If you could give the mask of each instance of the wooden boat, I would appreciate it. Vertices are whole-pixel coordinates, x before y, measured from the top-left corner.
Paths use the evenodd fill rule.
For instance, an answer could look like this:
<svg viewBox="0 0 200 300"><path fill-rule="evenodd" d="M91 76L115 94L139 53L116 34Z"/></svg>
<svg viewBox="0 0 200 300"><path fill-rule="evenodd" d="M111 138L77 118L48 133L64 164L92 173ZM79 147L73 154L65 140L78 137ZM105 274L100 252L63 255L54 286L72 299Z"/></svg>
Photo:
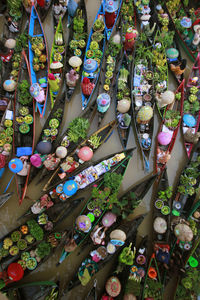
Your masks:
<svg viewBox="0 0 200 300"><path fill-rule="evenodd" d="M90 163L92 158L94 153L99 149L101 145L107 141L112 134L116 126L116 122L115 120L110 122L103 127L96 131L88 137L75 148L72 152L68 152L67 156L63 159L61 159L59 164L53 173L46 185L50 189L56 185L71 177L85 167L85 162L87 166L87 164ZM87 160L88 161L81 160L81 162L80 163L79 151L84 147L89 147L92 151L92 155L91 159ZM69 165L69 157L71 157L70 162L74 164L74 170L71 170L65 166ZM43 169L45 170L44 171L42 175L41 173L40 180L44 177L48 170Z"/></svg>
<svg viewBox="0 0 200 300"><path fill-rule="evenodd" d="M53 108L57 97L58 97L59 91L62 87L64 76L64 71L63 71L65 63L65 47L64 34L61 16L55 32L55 33L51 50L50 57L50 63L49 67L48 76L53 76L50 78L48 78L49 85L49 89L51 105L51 109Z"/></svg>
<svg viewBox="0 0 200 300"><path fill-rule="evenodd" d="M84 111L76 118L71 122L70 123L62 135L54 141L53 147L52 150L55 151L59 146L63 146L67 148L68 153L69 153L73 152L76 148L78 143L81 143L87 135L87 133L95 116L96 112L96 104L94 100L88 107L85 111ZM75 142L74 138L70 142L68 137L70 130L73 126L78 127L79 125L79 129L76 132L77 139ZM47 182L43 188L44 191L48 189L49 183ZM49 171L51 173L47 173L50 175L53 173ZM72 131L75 132L75 130Z"/></svg>
<svg viewBox="0 0 200 300"><path fill-rule="evenodd" d="M65 95L63 92L61 95L59 94L53 108L52 109L44 125L38 140L37 146L40 142L45 142L43 143L50 142L51 144L51 153L54 153L56 148L54 147L56 140L58 137L59 130L61 126L64 114L65 102ZM31 165L31 167L28 184L32 183L31 182L37 175L40 171L42 166L41 165L39 169L33 165ZM35 149L34 154L38 154L38 153L37 149L36 151ZM54 126L51 124L54 120L55 122ZM42 155L40 152L40 155L44 157L48 155ZM52 128L55 127L57 128Z"/></svg>
<svg viewBox="0 0 200 300"><path fill-rule="evenodd" d="M120 14L121 30L122 28L121 33L122 41L124 41L124 45L125 55L126 55L129 62L131 64L133 57L132 57L134 53L134 48L135 40L133 41L131 36L131 45L126 45L125 40L126 42L126 34L129 33L129 28L137 30L136 10L135 11L134 1L123 1L121 8ZM137 33L136 36L137 38Z"/></svg>
<svg viewBox="0 0 200 300"><path fill-rule="evenodd" d="M2 162L0 166L0 179L3 175L5 170L5 167L9 161L11 157L12 153L13 130L12 128L13 122L13 109L12 100L11 100L9 95L7 96L5 95L2 100L5 101L4 104L8 104L7 105L6 109L2 117L0 125L0 146L4 148L2 148L1 147L0 153L2 156ZM8 144L11 145L7 147L3 145ZM5 154L4 149L6 147L7 151ZM9 127L6 126L9 125Z"/></svg>
<svg viewBox="0 0 200 300"><path fill-rule="evenodd" d="M31 96L28 98L26 93L29 92L30 84L30 71L27 58L24 50L22 54L21 66L18 78L17 88L15 91L14 107L13 124L13 132L14 130L13 138L13 152L23 163L23 167L22 171L16 174L16 184L19 201L19 204L21 204L26 194L26 193L30 171L30 157L33 153L35 137L35 104ZM26 106L23 106L22 98L24 101L24 97L26 97L27 102Z"/></svg>
<svg viewBox="0 0 200 300"><path fill-rule="evenodd" d="M180 270L184 270L187 265L188 270L189 257L193 252L200 241L199 236L197 233L199 230L199 221L200 205L200 201L197 201L193 206L190 211L185 214L180 216L182 221L178 220L172 220L171 225L173 231L175 235L171 236L171 258L172 264L169 269L166 276L168 280L171 278L172 274L176 276L175 279L180 275ZM178 235L183 233L182 226L187 226L188 228L187 235L186 239L182 240L182 237ZM191 230L194 233L191 237ZM195 275L193 272L192 275L195 279ZM194 258L191 259L194 261ZM176 230L180 230L179 232ZM194 268L193 271L194 273Z"/></svg>
<svg viewBox="0 0 200 300"><path fill-rule="evenodd" d="M156 172L163 172L169 159L171 158L171 154L174 146L179 129L181 122L183 114L184 89L184 79L177 89L175 93L175 101L171 104L168 105L166 109L165 114L161 123L158 135L157 134L156 145L156 159L155 164L156 168ZM164 142L165 137L169 139L165 141Z"/></svg>
<svg viewBox="0 0 200 300"><path fill-rule="evenodd" d="M143 288L142 295L141 299L151 298L163 299L162 283L161 282L160 274L157 262L155 256L155 254L153 253L149 261L148 267L147 271L145 275L144 284Z"/></svg>
<svg viewBox="0 0 200 300"><path fill-rule="evenodd" d="M11 263L19 260L23 252L31 251L33 247L37 246L40 242L44 240L49 234L56 230L59 224L72 213L75 208L84 200L84 198L80 198L64 205L56 205L52 207L49 199L46 199L48 209L44 214L44 208L35 205L32 209L31 214L28 215L29 218L19 226L1 238L0 259L3 270ZM37 232L33 233L35 229ZM36 208L37 210L38 213L36 213Z"/></svg>
<svg viewBox="0 0 200 300"><path fill-rule="evenodd" d="M118 72L119 67L121 62L121 57L123 53L122 40L121 38L120 40L120 33L117 31L113 31L113 36L110 38L105 50L105 53L102 64L102 71L100 75L98 90L96 104L97 102L98 122L98 126L99 128L106 114L109 109L114 96L116 80L116 75Z"/></svg>
<svg viewBox="0 0 200 300"><path fill-rule="evenodd" d="M151 187L155 181L157 177L157 173L156 175L151 175L146 178L141 182L135 185L131 188L126 191L120 196L119 201L121 204L121 208L117 205L112 205L112 212L114 212L115 213L117 217L117 221L111 226L109 230L112 229L112 230L120 224L125 219L131 214L133 213L135 208L139 206L142 200L148 192ZM87 247L89 243L95 242L89 237L84 241L80 248L79 254Z"/></svg>
<svg viewBox="0 0 200 300"><path fill-rule="evenodd" d="M145 274L147 270L147 257L148 259L147 253L148 241L147 236L143 237L137 249L134 261L134 264L131 265L127 273L128 277L123 286L124 292L123 291L124 296L127 295L132 295L136 297L140 297L141 295L142 289L144 282Z"/></svg>
<svg viewBox="0 0 200 300"><path fill-rule="evenodd" d="M155 247L155 244L165 244L169 246L170 248L170 214L172 198L172 187L169 186L168 176L167 173L167 169L165 168L160 178L157 188L156 196L154 200L153 211L153 242ZM157 223L158 219L156 218L162 218L163 222L165 222L166 226L166 228L165 232L161 233L159 231L159 227Z"/></svg>
<svg viewBox="0 0 200 300"><path fill-rule="evenodd" d="M175 5L171 5L172 4L168 2L170 1L166 1L165 6L168 13L176 31L176 33L180 43L184 49L184 50L189 57L194 62L198 54L199 48L198 42L196 43L195 27L196 21L199 22L199 21L195 16L192 16L196 18L190 19L190 16L185 10L180 0L179 3Z"/></svg>
<svg viewBox="0 0 200 300"><path fill-rule="evenodd" d="M82 179L78 184L78 189L76 190L81 190L86 188L95 183L100 182L106 172L112 171L119 163L121 166L121 163L132 155L132 152L136 149L134 148L132 149L126 150L122 152L118 152L114 153L111 155L105 156L104 158L97 161L88 167L84 169L79 173L75 176L74 180L76 180L80 177L82 177L83 181L82 183ZM43 197L48 197L49 200L50 198L53 206L55 204L60 202L61 199L64 204L66 200L65 196L67 192L66 190L61 193L62 186L66 183L65 187L66 186L72 181L68 180L67 181L61 184L50 190L49 191L48 193L44 193L36 202L36 206L40 207L42 202L43 202ZM73 192L75 195L76 185L76 184L72 184L71 187L73 188ZM35 206L33 205L32 205L25 214L28 213L29 215L31 209ZM42 210L44 211L48 208L47 207ZM68 199L74 195L72 195L67 198ZM108 163L110 165L107 167Z"/></svg>
<svg viewBox="0 0 200 300"><path fill-rule="evenodd" d="M157 24L159 24L159 29L162 33L163 41L162 39L165 49L166 47L166 52L167 62L170 70L172 74L178 85L183 81L184 77L184 73L186 66L186 59L182 59L182 57L178 41L176 36L175 33L173 24L169 16L166 12L165 10L164 14L165 18L163 20L163 12L162 14L163 9L161 5L157 7L160 9L157 9L154 7L155 14L154 15L154 19ZM168 31L163 30L166 26L168 29ZM164 23L167 24L168 22L168 25L164 25Z"/></svg>
<svg viewBox="0 0 200 300"><path fill-rule="evenodd" d="M120 222L126 218L139 204L149 190L155 180L157 176L153 175L154 176L149 177L143 181L127 191L120 197L119 201L121 204L120 208L117 204L110 205L112 206L112 212L117 216L117 222L114 227L118 226ZM95 220L95 224L92 224L92 228L88 232L84 234L80 229L78 230L75 226L75 231L76 232L72 231L72 235L76 236L77 241L76 242L77 246L83 245L82 246L84 249L88 244L92 242L95 244L94 239L90 239L89 236L92 238L92 230L96 228L100 222L103 216L111 207L105 209L105 203L100 209L103 213ZM92 203L96 201L94 201L94 197L91 197L87 202L79 215L85 215L85 213L91 211L92 204L94 206L96 206ZM63 262L63 260L72 252L66 252L64 247L61 257L60 256L59 264ZM105 182L101 182L98 186L97 190L102 191L102 188L105 187ZM113 226L111 226L109 230L113 230ZM120 167L117 171L118 172L120 171ZM127 159L126 163L127 165L128 161ZM67 243L70 244L70 241ZM96 192L92 192L92 194L94 193Z"/></svg>
<svg viewBox="0 0 200 300"><path fill-rule="evenodd" d="M80 278L81 278L80 274L82 275L84 271L85 267L85 263L89 261L92 265L92 269L93 271L89 280L103 268L113 257L117 257L117 256L122 248L121 246L118 246L114 254L108 254L107 252L107 256L103 259L105 260L101 260L98 262L93 262L90 256L85 259L80 266L75 275L69 283L64 289L64 295L66 295L68 291L81 284ZM144 215L142 215L137 217L133 220L125 223L121 225L118 229L123 230L126 235L126 238L124 246L126 246L133 238L136 234L138 226L140 225L144 218ZM108 238L105 244L107 245L110 241L109 242L110 239Z"/></svg>
<svg viewBox="0 0 200 300"><path fill-rule="evenodd" d="M70 102L76 87L79 81L78 80L82 71L82 63L85 55L87 36L87 14L86 10L85 1L81 0L78 5L75 15L73 19L73 26L70 26L69 31L69 41L66 52L65 74L66 94L66 101ZM81 26L77 24L81 22Z"/></svg>
<svg viewBox="0 0 200 300"><path fill-rule="evenodd" d="M169 185L166 167L159 177L159 181L157 185L157 190L153 205L153 248L155 252L155 256L157 261L159 265L159 269L162 285L163 290L167 282L167 276L168 268L170 268L170 261L171 239L170 225L171 219L172 193L172 187ZM163 228L162 226L163 223Z"/></svg>
<svg viewBox="0 0 200 300"><path fill-rule="evenodd" d="M131 92L132 112L132 123L135 130L136 134L143 160L143 164L145 172L149 172L150 168L149 162L149 158L151 149L153 135L154 121L154 87L152 67L151 60L147 58L144 54L151 50L146 49L145 53L141 54L137 53L139 49L136 44L136 57L137 61L132 65L131 78L131 86L132 94ZM146 112L146 116L145 120L141 120L143 117L145 110ZM142 44L138 42L138 46Z"/></svg>
<svg viewBox="0 0 200 300"><path fill-rule="evenodd" d="M120 67L117 76L117 80L115 94L115 108L116 118L118 122L118 127L117 127L120 140L121 143L123 148L126 149L127 146L130 129L131 118L132 110L131 103L128 107L125 111L119 107L119 103L117 102L117 98L119 101L119 94L121 94L122 98L127 98L127 100L131 102L130 100L131 92L130 90L131 84L130 67L127 55L124 52Z"/></svg>
<svg viewBox="0 0 200 300"><path fill-rule="evenodd" d="M9 273L12 266L13 262L20 264L22 266L22 270L24 269L22 276L24 279L27 275L31 274L37 269L54 254L58 247L62 244L66 237L67 233L68 232L50 232L52 233L47 233L47 234L43 240L30 247L25 251L21 253L21 257L16 258L15 261L13 258L12 262L5 266L5 263L2 268L5 274L5 276L3 280L6 286L7 287L11 286L13 282L13 280L9 278ZM20 281L21 278L17 280Z"/></svg>
<svg viewBox="0 0 200 300"><path fill-rule="evenodd" d="M29 46L29 61L31 76L31 84L33 84L38 83L44 90L44 103L41 103L37 102L37 107L40 114L40 117L43 117L45 113L47 104L48 94L48 86L47 82L48 70L49 69L48 64L48 53L47 48L48 50L46 39L40 18L34 5L33 4L31 11L29 25L29 32L28 30L29 38L28 44ZM40 59L41 65L40 67L38 63L38 59L35 55L35 50L39 55L40 53ZM39 50L36 44L36 43L41 45ZM44 51L44 54L41 52ZM41 69L41 66L42 66L43 69Z"/></svg>
<svg viewBox="0 0 200 300"><path fill-rule="evenodd" d="M176 287L174 291L174 294L173 299L180 299L180 295L186 299L187 297L191 297L192 293L192 296L198 298L199 273L200 269L199 270L198 258L200 254L200 239L198 239L193 248L188 255L188 256L185 262L184 271L176 277L177 281Z"/></svg>
<svg viewBox="0 0 200 300"><path fill-rule="evenodd" d="M183 214L189 212L195 200L196 196L197 189L198 187L199 173L198 173L200 168L199 163L199 158L198 158L200 151L200 142L198 142L198 143L194 148L191 154L190 159L189 161L186 161L186 164L181 173L181 174L177 187L172 207L173 208L172 213L175 216Z"/></svg>
<svg viewBox="0 0 200 300"><path fill-rule="evenodd" d="M103 0L103 7L105 14L105 25L106 39L109 40L112 34L113 30L115 27L117 23L120 12L121 6L123 1L121 0L116 0L111 2L107 0ZM111 22L111 17L114 21L115 22Z"/></svg>
<svg viewBox="0 0 200 300"><path fill-rule="evenodd" d="M90 101L97 85L101 68L104 53L105 41L106 37L105 24L105 13L103 8L103 4L102 2L95 18L92 28L89 35L86 47L86 53L84 58L82 75L81 78L81 87L82 107L82 111L86 108ZM95 32L102 32L104 38L98 43L92 40L92 37Z"/></svg>
<svg viewBox="0 0 200 300"><path fill-rule="evenodd" d="M184 143L186 151L188 158L190 157L194 144L198 139L199 135L198 131L200 122L200 117L199 102L200 98L199 94L200 88L200 53L199 53L193 66L187 83L186 86L186 90L184 100L183 113L182 130L184 138ZM188 117L192 119L192 125L187 119Z"/></svg>
<svg viewBox="0 0 200 300"><path fill-rule="evenodd" d="M155 91L155 95L158 94L158 97L161 93L165 92L168 88L168 66L167 62L166 53L162 40L162 35L159 30L157 30L154 39L153 45L155 45L154 47L152 60L154 68L154 77ZM158 110L158 113L162 119L165 112L166 107L160 107L158 103L158 101L156 101L156 106Z"/></svg>
<svg viewBox="0 0 200 300"><path fill-rule="evenodd" d="M38 281L34 282L21 284L16 284L13 286L7 289L5 287L4 291L9 298L13 300L30 300L28 299L36 300L40 298L41 297L54 296L54 297L58 296L59 290L59 283L58 283L51 281Z"/></svg>
<svg viewBox="0 0 200 300"><path fill-rule="evenodd" d="M113 296L117 299L121 298L123 294L125 286L125 283L128 277L128 273L130 268L130 266L134 264L134 262L136 251L136 234L135 236L133 235L129 242L131 243L126 243L126 247L123 247L120 254L118 256L118 260L115 265L112 272L108 272L111 274L107 277L105 284L104 290L102 294L101 299L107 297L113 297ZM114 288L113 282L115 281L116 285ZM120 287L118 285L119 283Z"/></svg>
<svg viewBox="0 0 200 300"><path fill-rule="evenodd" d="M114 186L114 182L111 186L105 176L103 180L99 184L95 191L96 192L102 191L102 195L105 188L109 188L109 193L101 200L102 204L100 209L100 203L97 209L96 213L91 213L92 209L88 207L94 204L94 197L92 191L92 197L90 197L86 204L83 208L75 222L74 227L75 228L71 238L67 241L65 246L62 251L59 261L57 265L59 265L73 252L68 250L67 249L73 239L75 243L75 247L73 250L78 246L81 245L95 227L99 222L108 208L107 207L107 199L109 195L110 198L116 196L128 166L131 156L129 153L112 171L111 173L106 176L110 178L109 180L118 182L118 186ZM78 220L82 218L83 216L87 216L89 213L94 216L91 218L90 227L87 231L84 227L78 226ZM95 211L95 206L94 209Z"/></svg>

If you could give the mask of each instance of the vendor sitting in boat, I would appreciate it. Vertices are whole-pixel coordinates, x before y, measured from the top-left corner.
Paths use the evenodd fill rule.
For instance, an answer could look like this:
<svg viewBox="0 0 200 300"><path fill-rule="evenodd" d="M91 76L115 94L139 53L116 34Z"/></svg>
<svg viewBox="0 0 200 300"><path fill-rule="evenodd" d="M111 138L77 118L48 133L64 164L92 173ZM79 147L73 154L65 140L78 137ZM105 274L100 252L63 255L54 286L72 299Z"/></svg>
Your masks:
<svg viewBox="0 0 200 300"><path fill-rule="evenodd" d="M9 63L12 57L13 52L12 48L11 48L6 45L7 41L5 44L1 41L0 42L0 57L2 61L7 63L8 61Z"/></svg>
<svg viewBox="0 0 200 300"><path fill-rule="evenodd" d="M119 7L119 1L117 0L118 1L112 0L106 0L105 7L105 19L106 25L108 29L112 28L115 22L116 16L117 16L117 12Z"/></svg>
<svg viewBox="0 0 200 300"><path fill-rule="evenodd" d="M62 1L62 4L61 1L57 0L55 0L53 6L53 14L55 19L58 24L60 16L62 18L64 15L67 9L67 2L69 1Z"/></svg>
<svg viewBox="0 0 200 300"><path fill-rule="evenodd" d="M186 68L187 61L188 60L184 59L182 60L177 64L170 63L170 68L173 73L178 77L180 77L184 72Z"/></svg>
<svg viewBox="0 0 200 300"><path fill-rule="evenodd" d="M136 38L138 35L138 33L136 29L131 27L129 27L125 35L124 49L125 51L129 51L131 52L133 51Z"/></svg>

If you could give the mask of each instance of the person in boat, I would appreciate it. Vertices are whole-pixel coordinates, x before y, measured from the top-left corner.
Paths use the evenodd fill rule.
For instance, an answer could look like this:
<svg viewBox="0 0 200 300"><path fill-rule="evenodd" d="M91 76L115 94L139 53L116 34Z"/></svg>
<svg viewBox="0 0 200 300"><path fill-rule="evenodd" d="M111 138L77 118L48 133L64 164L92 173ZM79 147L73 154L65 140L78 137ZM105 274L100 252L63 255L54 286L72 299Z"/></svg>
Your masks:
<svg viewBox="0 0 200 300"><path fill-rule="evenodd" d="M79 74L73 69L71 69L70 72L69 71L66 75L66 82L68 86L68 87L73 88L75 87L77 82L79 78Z"/></svg>
<svg viewBox="0 0 200 300"><path fill-rule="evenodd" d="M129 51L131 52L133 51L136 38L138 35L138 33L136 29L131 27L129 27L125 35L124 49L125 51Z"/></svg>
<svg viewBox="0 0 200 300"><path fill-rule="evenodd" d="M95 84L91 82L89 78L85 77L84 77L82 81L81 86L82 92L84 95L89 97L91 94L94 88Z"/></svg>
<svg viewBox="0 0 200 300"><path fill-rule="evenodd" d="M106 25L108 29L112 28L114 25L117 14L117 11L119 7L118 8L119 4L119 1L111 1L107 0L105 4L105 19Z"/></svg>
<svg viewBox="0 0 200 300"><path fill-rule="evenodd" d="M13 50L10 49L6 47L2 41L0 41L0 57L3 62L9 62L11 59L12 58Z"/></svg>
<svg viewBox="0 0 200 300"><path fill-rule="evenodd" d="M10 16L7 16L6 18L8 27L10 32L15 33L19 32L19 27L17 22L14 22Z"/></svg>
<svg viewBox="0 0 200 300"><path fill-rule="evenodd" d="M194 37L192 41L192 43L195 48L199 48L200 46L200 24L198 24L193 27L194 31L195 32ZM198 50L199 52L199 49Z"/></svg>
<svg viewBox="0 0 200 300"><path fill-rule="evenodd" d="M187 62L187 61L188 60L184 59L182 60L177 64L175 64L171 63L170 66L171 71L177 76L179 76L183 74L185 70Z"/></svg>
<svg viewBox="0 0 200 300"><path fill-rule="evenodd" d="M54 17L57 23L59 22L59 18L63 16L65 13L67 9L68 0L67 3L64 5L62 5L59 0L55 0L53 6L53 11Z"/></svg>

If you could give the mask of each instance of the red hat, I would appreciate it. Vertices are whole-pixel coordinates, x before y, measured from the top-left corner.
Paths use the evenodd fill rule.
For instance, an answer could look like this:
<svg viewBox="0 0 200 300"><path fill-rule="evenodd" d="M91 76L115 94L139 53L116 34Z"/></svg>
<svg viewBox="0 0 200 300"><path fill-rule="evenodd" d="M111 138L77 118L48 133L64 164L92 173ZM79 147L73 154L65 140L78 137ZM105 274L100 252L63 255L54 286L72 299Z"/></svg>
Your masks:
<svg viewBox="0 0 200 300"><path fill-rule="evenodd" d="M89 78L85 77L84 77L82 82L85 84L91 83L90 82Z"/></svg>

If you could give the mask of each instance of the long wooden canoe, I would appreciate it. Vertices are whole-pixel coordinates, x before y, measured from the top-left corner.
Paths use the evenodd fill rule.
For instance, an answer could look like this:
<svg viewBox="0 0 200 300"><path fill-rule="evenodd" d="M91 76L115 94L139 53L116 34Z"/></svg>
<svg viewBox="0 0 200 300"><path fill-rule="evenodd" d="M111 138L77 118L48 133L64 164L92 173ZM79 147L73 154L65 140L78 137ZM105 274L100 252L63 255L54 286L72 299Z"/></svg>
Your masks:
<svg viewBox="0 0 200 300"><path fill-rule="evenodd" d="M5 98L6 94L3 98L3 104L6 104L7 102L7 107L2 117L0 125L0 144L2 148L5 144L9 144L10 145L7 152L5 153L3 148L0 150L0 154L3 156L2 159L4 161L0 168L0 178L3 176L5 169L12 155L12 149L13 135L13 131L12 127L13 123L13 107L12 100L6 97ZM9 124L9 127L5 126L5 125ZM9 95L9 97L14 97L10 95Z"/></svg>
<svg viewBox="0 0 200 300"><path fill-rule="evenodd" d="M178 41L176 36L175 33L173 24L166 10L165 9L164 13L166 21L166 24L168 20L169 25L166 25L168 29L167 31L164 30L165 26L162 24L163 20L163 15L162 11L163 9L163 5L161 10L158 10L154 5L154 20L162 33L160 34L163 38L163 40L166 52L167 62L170 70L172 74L178 85L183 81L184 77L184 73L186 66L186 59L182 59L182 57Z"/></svg>
<svg viewBox="0 0 200 300"><path fill-rule="evenodd" d="M160 300L164 299L163 298L163 295L161 279L159 269L155 256L155 254L153 253L149 261L147 272L146 271L145 278L143 288L142 295L141 299L143 300L147 298L155 297ZM153 283L155 284L151 284L151 282Z"/></svg>
<svg viewBox="0 0 200 300"><path fill-rule="evenodd" d="M143 165L145 172L150 172L150 165L149 160L152 142L153 137L154 121L154 106L155 102L154 95L154 85L153 78L149 77L149 80L147 76L149 74L153 74L152 69L152 65L151 61L146 58L142 56L138 56L142 59L132 64L131 79L131 91L132 89L131 97L133 113L132 116L132 123L135 130L143 160ZM147 123L143 125L138 116L141 108L147 106L145 105L149 105L153 111L153 115ZM136 59L137 57L137 44L136 47ZM144 78L147 79L144 84Z"/></svg>
<svg viewBox="0 0 200 300"><path fill-rule="evenodd" d="M155 159L156 172L160 171L160 175L161 174L166 166L168 161L171 157L171 155L181 123L182 118L183 114L184 89L184 79L177 89L175 93L175 100L172 104L168 105L166 109L165 114L161 123L159 131L157 136L156 143L156 161ZM162 134L164 138L165 133L169 138L170 139L167 141L163 142L160 137Z"/></svg>
<svg viewBox="0 0 200 300"><path fill-rule="evenodd" d="M72 213L75 208L84 200L84 198L80 198L75 200L70 203L66 203L66 205L56 205L50 208L44 213L44 209L40 206L40 213L36 214L34 210L33 210L32 214L29 214L25 221L19 226L10 232L0 239L2 247L0 249L0 259L3 270L11 263L20 259L22 253L24 252L30 251L42 241L51 233L56 230L59 224ZM21 243L18 241L22 241L24 246L23 247L19 245ZM38 231L35 235L33 228ZM52 225L48 226L48 221L50 221ZM2 246L5 245L9 249L6 249ZM25 227L27 228L25 232Z"/></svg>
<svg viewBox="0 0 200 300"><path fill-rule="evenodd" d="M105 28L106 36L107 40L109 40L116 25L118 20L119 14L120 16L120 12L121 6L123 1L121 0L113 1L103 0L103 8L105 12ZM113 15L113 12L108 11L112 9L112 5L113 6L115 10L114 13L115 14L114 18L114 24L112 21L112 24L109 24L111 16L112 13Z"/></svg>
<svg viewBox="0 0 200 300"><path fill-rule="evenodd" d="M37 83L41 85L40 86L44 88L45 95L45 99L44 103L41 103L37 102L37 107L40 114L40 117L43 117L46 111L47 102L48 96L48 82L47 84L48 71L49 67L48 66L48 48L45 35L44 32L39 16L36 9L34 5L33 4L31 11L29 23L29 32L28 30L29 38L29 42L28 40L29 48L29 63L31 75L31 84ZM33 49L32 50L33 45L33 41L40 41L44 46L44 55L46 56L46 60L44 65L44 69L38 68L41 70L35 71L34 68L34 59L36 58ZM40 50L41 54L43 53ZM38 61L37 64L35 65L38 65Z"/></svg>
<svg viewBox="0 0 200 300"><path fill-rule="evenodd" d="M107 141L113 132L116 126L116 122L115 120L110 122L98 130L93 133L89 136L76 147L73 151L69 152L68 151L67 157L61 160L59 165L58 166L54 171L52 175L48 181L46 185L50 189L54 187L56 185L73 176L78 172L84 167L85 162L83 161L80 162L79 158L77 155L79 150L83 147L90 147L92 150L93 154L96 153L96 152L103 143ZM69 157L71 157L70 161L74 162L75 166L74 165L74 170L70 170L68 167L65 171L65 169L67 165L67 162L69 162ZM47 170L41 174L40 179L41 180L46 173L47 175ZM96 145L92 143L93 138L98 141Z"/></svg>
<svg viewBox="0 0 200 300"><path fill-rule="evenodd" d="M98 126L99 128L104 118L110 107L114 97L116 80L116 75L120 66L121 62L121 58L123 53L122 38L118 41L120 35L120 31L122 31L122 27L119 32L117 27L121 26L121 18L119 18L117 24L116 29L113 30L112 36L107 44L105 49L105 53L102 64L102 70L100 74L98 90L97 96L98 95L96 102L97 102L98 122ZM115 43L115 38L117 40Z"/></svg>
<svg viewBox="0 0 200 300"><path fill-rule="evenodd" d="M28 182L30 171L30 157L33 153L35 137L35 103L30 95L29 102L27 98L27 106L23 106L20 100L23 96L24 90L22 89L22 85L26 85L26 90L30 91L29 90L31 84L30 75L30 71L28 63L28 60L26 56L25 51L22 51L21 66L18 78L18 88L16 89L14 103L13 129L14 130L13 141L13 152L23 163L23 172L16 174L16 186L19 200L19 204L21 204L26 194Z"/></svg>
<svg viewBox="0 0 200 300"><path fill-rule="evenodd" d="M186 89L184 99L183 113L182 130L184 138L184 144L188 158L190 158L191 152L194 146L194 141L196 136L198 141L198 135L200 120L200 110L199 106L200 96L199 91L200 93L200 53L199 53L193 66L186 85ZM193 89L196 89L195 93L192 92ZM188 118L192 120L192 124L191 121L187 120ZM192 96L194 99L189 100Z"/></svg>
<svg viewBox="0 0 200 300"><path fill-rule="evenodd" d="M72 24L69 29L69 35L68 44L66 52L65 73L66 95L66 101L70 101L79 82L79 78L81 74L83 66L83 61L85 54L87 38L87 30L88 32L87 25L88 27L87 18L87 13L85 4L85 0L81 0L78 5L75 16L73 18ZM82 22L83 24L81 28L77 27L77 22ZM71 77L76 77L76 80L70 80L72 72L75 74ZM75 43L75 46L72 44Z"/></svg>
<svg viewBox="0 0 200 300"><path fill-rule="evenodd" d="M199 163L200 145L200 140L197 145L194 148L192 152L189 160L187 160L185 166L182 171L179 180L174 198L173 204L172 207L173 208L172 213L175 216L183 214L189 212L195 200L196 196L197 189L199 185L199 173L200 167Z"/></svg>
<svg viewBox="0 0 200 300"><path fill-rule="evenodd" d="M121 144L124 149L126 149L128 141L130 130L131 117L132 113L132 107L130 99L130 107L126 113L121 113L118 109L118 100L117 96L120 92L121 93L125 99L125 97L130 98L131 94L131 89L130 91L131 85L130 64L127 56L124 52L120 67L117 76L117 80L115 92L115 110L116 118L118 122L118 127L117 127L120 140ZM122 86L121 83L125 83ZM124 76L123 74L125 74L125 78Z"/></svg>
<svg viewBox="0 0 200 300"><path fill-rule="evenodd" d="M123 206L123 208L119 208L119 206L113 205L111 209L116 214L117 218L117 225L130 214L140 203L144 197L151 187L157 176L158 175L154 175L149 177L140 183L135 185L121 196L119 200L121 203L126 202L126 205ZM77 240L77 246L80 246L83 242L83 247L85 247L85 242L87 246L88 244L93 242L89 237L89 234L95 226L100 223L101 219L108 209L104 208L101 215L94 220L95 225L93 223L90 231L86 233L82 232L75 227L75 233ZM79 215L84 215L89 213L89 204L94 200L91 196ZM59 264L63 262L63 260L72 252L67 252L63 249L61 257L60 256ZM125 166L127 166L129 159L127 158L124 165L116 169L117 174L122 169L125 173ZM105 187L105 183L103 181L98 185L97 189L101 191ZM113 230L112 226L109 230ZM121 174L124 175L124 173Z"/></svg>
<svg viewBox="0 0 200 300"><path fill-rule="evenodd" d="M65 51L66 53L65 46L64 34L62 22L61 16L56 29L50 54L50 62L49 69L48 73L54 74L55 80L60 88L57 90L52 89L51 85L49 83L49 89L51 105L51 109L53 108L56 100L59 93L59 90L62 89L62 85L64 80L64 72L65 58L66 56ZM54 64L60 64L60 68L53 67Z"/></svg>
<svg viewBox="0 0 200 300"><path fill-rule="evenodd" d="M144 219L145 215L140 215L131 221L127 222L123 222L125 223L120 225L118 229L122 230L125 232L126 236L126 240L124 246L125 246L132 240L134 236L136 236L138 226L141 224ZM82 277L78 274L83 274L83 272L85 268L85 263L89 262L93 262L90 256L89 256L85 259L84 259L80 266L75 275L64 289L64 295L66 295L68 291L81 284L80 278ZM92 267L93 273L91 274L91 278L88 281L89 282L92 277L100 271L112 258L117 257L117 256L122 248L122 246L118 246L114 254L107 254L107 256L104 260L100 260L98 263L94 262L92 265L93 269ZM106 245L109 241L109 237L106 241Z"/></svg>
<svg viewBox="0 0 200 300"><path fill-rule="evenodd" d="M51 152L48 154L52 153L52 155L55 151L55 146L56 139L58 139L59 130L61 126L64 114L65 102L65 95L64 93L60 94L60 92L52 109L43 127L40 135L37 144L41 142L46 142L46 141L51 143ZM42 167L38 168L32 165L31 164L31 169L28 183L30 184L31 182L37 175L40 171ZM50 120L57 120L56 123L56 128L52 128L51 122L53 122ZM39 153L35 149L34 154L35 154ZM48 155L41 155L42 157Z"/></svg>
<svg viewBox="0 0 200 300"><path fill-rule="evenodd" d="M94 22L89 35L86 47L86 53L84 58L82 75L81 78L81 86L84 82L83 78L87 78L86 82L87 81L89 80L90 84L92 84L91 89L88 95L88 90L86 95L83 92L83 88L81 88L82 108L83 111L88 105L91 99L97 85L101 68L102 61L103 59L106 36L105 25L105 13L103 8L103 4L102 2L95 18ZM95 31L94 30L94 25L95 23L98 19L102 21L102 24L104 24L104 27L102 27L102 33L104 37L98 44L98 57L97 54L90 48L91 46L92 40L92 36ZM95 46L96 48L96 43ZM92 53L90 52L93 51Z"/></svg>
<svg viewBox="0 0 200 300"><path fill-rule="evenodd" d="M161 33L158 29L155 34L154 39L153 45L154 49L152 52L153 56L152 60L154 68L154 77L155 91L155 95L158 94L158 95L164 92L168 89L168 66L167 61L165 48L163 44L162 39ZM159 107L158 101L156 101L156 106L158 110L158 112L162 120L166 107L162 108Z"/></svg>
<svg viewBox="0 0 200 300"><path fill-rule="evenodd" d="M179 41L187 55L189 56L192 61L196 61L195 60L198 54L199 48L198 44L196 47L193 43L193 41L195 34L194 27L193 27L199 19L196 19L196 17L194 14L195 18L194 19L190 19L190 17L184 9L183 5L182 5L181 1L175 6L171 6L168 0L165 3L165 7L172 21ZM182 22L183 26L181 24Z"/></svg>
<svg viewBox="0 0 200 300"><path fill-rule="evenodd" d="M147 270L148 260L148 240L146 235L145 237L143 237L137 248L136 254L135 256L134 263L130 266L126 276L128 275L127 279L123 285L123 295L132 295L139 298L140 299L141 296L144 283L145 275Z"/></svg>

